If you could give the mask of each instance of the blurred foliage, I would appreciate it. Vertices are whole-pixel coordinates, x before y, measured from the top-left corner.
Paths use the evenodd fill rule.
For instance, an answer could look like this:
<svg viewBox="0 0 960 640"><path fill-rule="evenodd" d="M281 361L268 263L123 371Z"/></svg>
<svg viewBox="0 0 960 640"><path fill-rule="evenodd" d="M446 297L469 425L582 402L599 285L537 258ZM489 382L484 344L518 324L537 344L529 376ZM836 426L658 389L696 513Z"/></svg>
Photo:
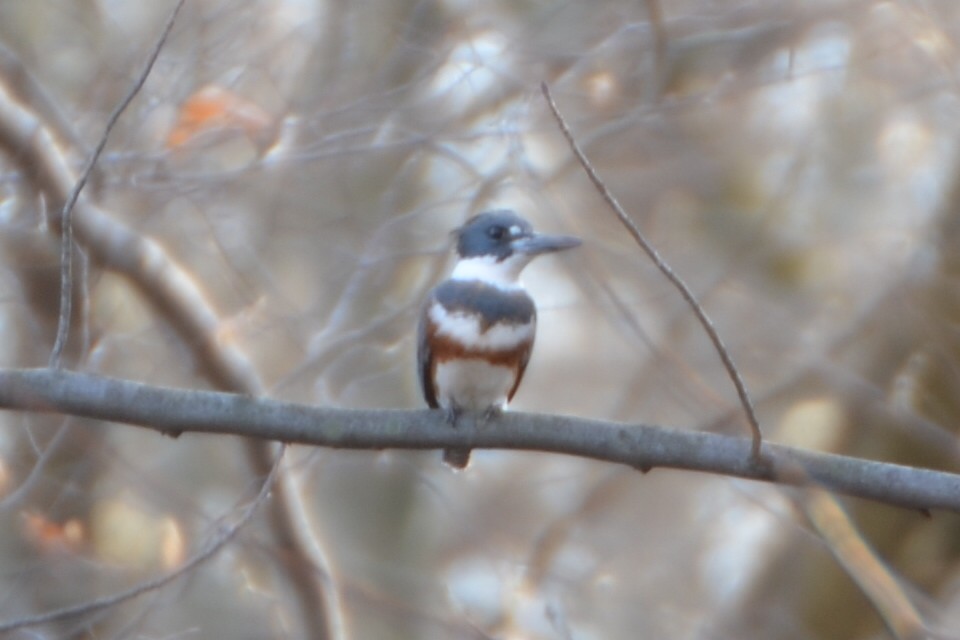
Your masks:
<svg viewBox="0 0 960 640"><path fill-rule="evenodd" d="M538 343L515 408L746 434L731 385L693 316L616 223L573 160L542 102L538 83L547 80L581 144L617 197L710 312L754 395L768 437L819 450L957 470L960 415L958 348L960 189L957 174L959 5L953 2L676 0L573 2L189 0L151 77L113 134L88 194L119 219L160 242L195 277L224 318L222 336L248 351L276 397L348 407L420 407L413 365L413 328L420 299L448 268L449 230L485 207L512 206L544 230L582 235L584 248L530 267L525 279L541 310ZM467 473L451 473L434 454L296 450L292 455L319 542L331 557L351 638L889 638L878 615L800 514L793 491L660 469L645 475L592 462L530 453L477 452ZM128 428L57 417L5 414L0 435L0 617L6 620L109 594L164 570L216 530L218 519L257 489L237 442L189 435L174 441ZM0 41L50 96L47 106L23 98L49 125L78 169L159 32L172 3L9 1L0 3ZM263 542L255 522L224 552L170 587L104 613L24 632L20 637L119 637L195 633L202 637L278 637L290 630L281 567L293 560ZM4 367L43 366L53 342L57 310L57 243L43 223L44 203L26 182L16 154L0 155L0 249ZM131 283L91 263L79 291L74 367L176 386L204 387L195 356ZM960 517L937 513L934 517L850 501L846 509L933 628L956 634L960 624Z"/></svg>

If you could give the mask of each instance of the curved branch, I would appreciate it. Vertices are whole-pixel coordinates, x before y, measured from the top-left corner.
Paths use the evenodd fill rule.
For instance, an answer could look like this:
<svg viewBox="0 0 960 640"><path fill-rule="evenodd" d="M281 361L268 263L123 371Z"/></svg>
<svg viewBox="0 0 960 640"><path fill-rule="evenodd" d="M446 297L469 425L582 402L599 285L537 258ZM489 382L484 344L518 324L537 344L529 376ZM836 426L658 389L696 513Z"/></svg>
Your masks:
<svg viewBox="0 0 960 640"><path fill-rule="evenodd" d="M153 47L144 68L125 96L115 107L107 121L104 131L65 201L60 214L61 240L61 273L60 314L56 338L49 361L50 366L60 368L62 364L62 357L69 335L73 289L73 255L72 212L102 153L105 148L110 135L120 117L143 87L171 31L185 0L179 0L170 14L162 33Z"/></svg>
<svg viewBox="0 0 960 640"><path fill-rule="evenodd" d="M656 248L648 241L640 229L627 214L611 191L603 181L581 148L556 104L548 84L542 81L541 89L550 110L576 158L603 199L636 242L663 275L680 294L691 310L711 342L734 386L753 435L750 454L755 464L762 464L761 447L763 440L762 432L751 397L736 365L722 338L705 310L687 284L660 255Z"/></svg>
<svg viewBox="0 0 960 640"><path fill-rule="evenodd" d="M770 444L767 464L752 464L749 455L752 442L747 438L562 416L510 412L481 426L450 429L441 412L425 410L354 410L319 407L226 393L162 388L134 382L48 369L0 370L0 408L60 413L131 424L167 433L192 432L232 434L285 442L349 449L438 449L454 447L535 450L566 454L624 464L645 471L657 467L683 469L790 485L818 485L830 491L912 509L960 511L960 474L904 466Z"/></svg>
<svg viewBox="0 0 960 640"><path fill-rule="evenodd" d="M195 355L201 372L217 387L254 395L264 393L263 383L254 364L239 346L223 337L221 319L197 281L157 242L140 234L107 211L80 195L72 214L72 234L96 262L115 272L127 276L177 332ZM65 154L44 123L29 106L20 103L0 75L0 151L6 151L16 162L28 180L46 197L51 209L60 209L68 199L77 181ZM336 637L338 612L329 609L330 596L311 570L329 573L327 559L311 552L317 546L307 539L309 533L296 529L294 511L300 507L290 504L300 498L292 494L285 474L281 473L273 490L278 499L270 501L271 524L278 546L296 548L311 564L311 568L295 567L288 572L300 598L300 610L311 637L324 638ZM261 442L249 442L246 449L254 473L265 476L271 468L274 453ZM52 216L50 222L51 231L60 232L60 217Z"/></svg>

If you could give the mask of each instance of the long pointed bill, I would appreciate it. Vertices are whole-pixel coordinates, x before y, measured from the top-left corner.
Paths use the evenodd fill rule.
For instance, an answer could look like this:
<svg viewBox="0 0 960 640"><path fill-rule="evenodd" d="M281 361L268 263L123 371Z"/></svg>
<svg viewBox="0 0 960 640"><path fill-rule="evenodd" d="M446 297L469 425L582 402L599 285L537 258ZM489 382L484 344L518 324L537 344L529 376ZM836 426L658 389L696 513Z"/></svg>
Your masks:
<svg viewBox="0 0 960 640"><path fill-rule="evenodd" d="M574 248L581 245L582 241L578 238L570 236L536 234L529 237L519 238L512 243L512 248L516 251L524 253L531 256Z"/></svg>

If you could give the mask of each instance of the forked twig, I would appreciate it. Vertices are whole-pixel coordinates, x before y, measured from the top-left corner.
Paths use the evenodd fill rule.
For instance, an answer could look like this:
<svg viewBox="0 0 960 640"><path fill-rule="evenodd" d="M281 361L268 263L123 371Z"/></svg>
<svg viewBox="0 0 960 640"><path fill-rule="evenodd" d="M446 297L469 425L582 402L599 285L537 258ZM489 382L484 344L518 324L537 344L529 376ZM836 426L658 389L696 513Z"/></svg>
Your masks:
<svg viewBox="0 0 960 640"><path fill-rule="evenodd" d="M604 200L638 244L672 285L676 288L690 307L714 346L727 372L735 387L752 432L751 455L755 462L760 462L760 455L763 438L760 426L749 394L737 368L723 341L712 322L690 289L663 259L652 245L648 242L639 228L629 217L610 190L600 177L580 147L555 102L547 82L541 82L541 90L560 129L577 159Z"/></svg>
<svg viewBox="0 0 960 640"><path fill-rule="evenodd" d="M180 0L172 11L162 32L151 52L146 64L135 82L110 115L100 140L90 156L61 210L61 276L60 307L56 339L49 360L49 367L57 368L61 366L63 352L67 343L72 312L72 292L73 288L72 255L73 236L72 213L81 192L104 149L110 134L123 113L144 85L171 31L176 18L185 1Z"/></svg>

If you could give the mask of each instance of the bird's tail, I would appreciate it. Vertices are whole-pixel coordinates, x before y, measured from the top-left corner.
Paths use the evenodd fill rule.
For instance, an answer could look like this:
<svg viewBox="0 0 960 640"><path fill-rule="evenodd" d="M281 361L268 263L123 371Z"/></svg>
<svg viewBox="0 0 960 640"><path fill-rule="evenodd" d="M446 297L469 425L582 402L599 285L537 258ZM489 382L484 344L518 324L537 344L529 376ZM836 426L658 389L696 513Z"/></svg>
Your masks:
<svg viewBox="0 0 960 640"><path fill-rule="evenodd" d="M443 461L449 466L455 469L460 470L464 469L469 463L471 451L470 449L445 449L443 452Z"/></svg>

